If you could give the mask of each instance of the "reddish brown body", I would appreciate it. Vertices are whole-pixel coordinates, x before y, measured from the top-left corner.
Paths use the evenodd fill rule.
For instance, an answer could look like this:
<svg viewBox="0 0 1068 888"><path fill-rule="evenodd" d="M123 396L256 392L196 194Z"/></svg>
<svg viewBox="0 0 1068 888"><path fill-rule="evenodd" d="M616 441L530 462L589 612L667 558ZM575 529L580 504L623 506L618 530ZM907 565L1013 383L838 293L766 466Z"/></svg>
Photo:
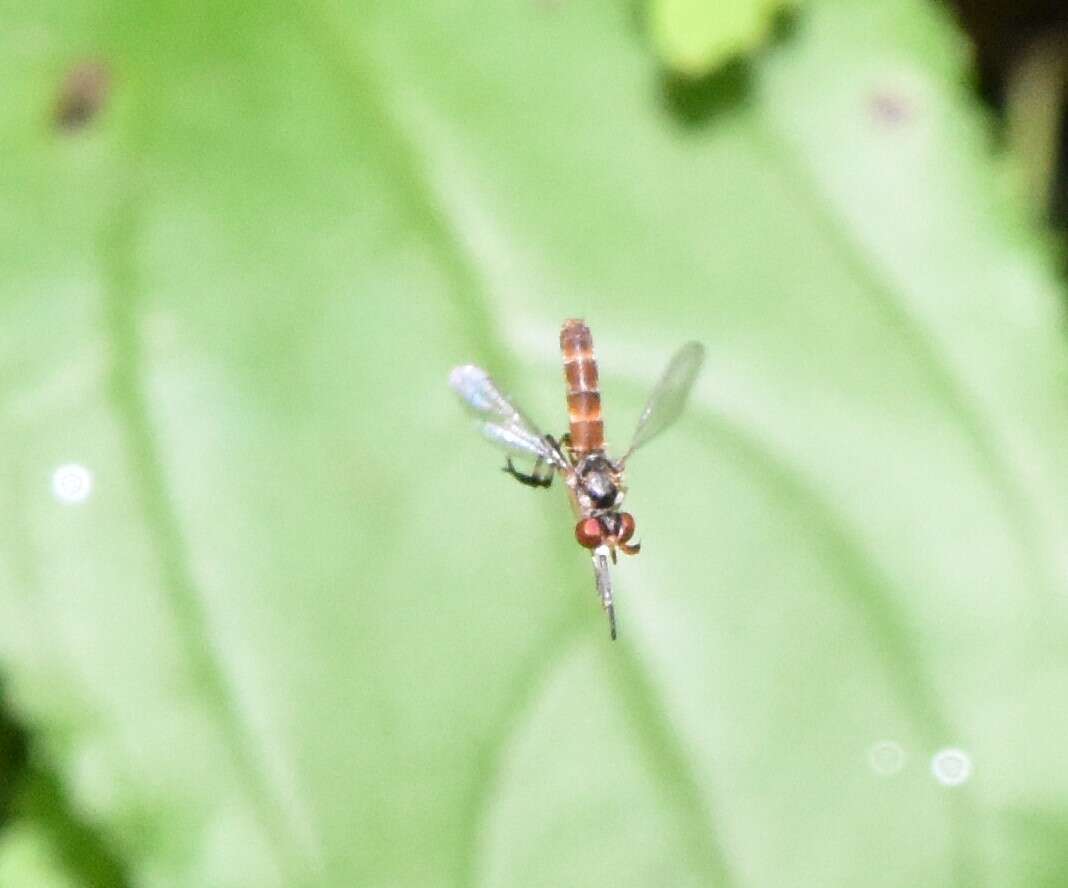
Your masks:
<svg viewBox="0 0 1068 888"><path fill-rule="evenodd" d="M591 452L602 450L604 446L604 435L599 387L598 370L594 352L591 332L583 320L566 320L560 332L560 345L563 359L570 427L570 447L574 455L579 458Z"/></svg>

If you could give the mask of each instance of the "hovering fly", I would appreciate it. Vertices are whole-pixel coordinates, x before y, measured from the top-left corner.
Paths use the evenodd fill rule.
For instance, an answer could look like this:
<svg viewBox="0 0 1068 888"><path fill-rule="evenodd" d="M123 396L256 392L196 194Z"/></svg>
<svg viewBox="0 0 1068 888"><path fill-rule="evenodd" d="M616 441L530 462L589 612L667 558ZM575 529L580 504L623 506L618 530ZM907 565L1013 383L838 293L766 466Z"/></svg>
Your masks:
<svg viewBox="0 0 1068 888"><path fill-rule="evenodd" d="M681 413L703 362L704 347L695 341L683 345L671 359L641 412L629 449L616 461L606 454L597 365L590 330L583 320L569 319L563 324L560 335L570 428L559 440L542 432L502 393L485 369L469 364L453 368L448 382L478 419L481 434L510 453L503 471L527 486L548 488L557 474L563 479L577 521L574 532L579 545L591 551L598 594L608 617L611 638L617 638L609 559L615 564L618 552L633 556L641 550L640 542L633 542L635 519L621 508L626 491L625 471L630 455L673 423ZM512 454L536 460L530 473L520 472L512 462Z"/></svg>

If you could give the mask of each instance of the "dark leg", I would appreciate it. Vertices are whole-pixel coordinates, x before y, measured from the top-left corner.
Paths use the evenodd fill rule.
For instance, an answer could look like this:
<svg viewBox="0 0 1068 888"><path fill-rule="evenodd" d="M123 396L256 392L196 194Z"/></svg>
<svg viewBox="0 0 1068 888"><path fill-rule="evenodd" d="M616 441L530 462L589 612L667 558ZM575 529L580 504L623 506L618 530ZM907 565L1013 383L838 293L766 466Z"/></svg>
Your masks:
<svg viewBox="0 0 1068 888"><path fill-rule="evenodd" d="M569 462L574 463L572 456L570 432L566 432L561 437L559 443L554 440L551 436L546 436L552 445L557 452ZM567 457L564 456L566 450Z"/></svg>
<svg viewBox="0 0 1068 888"><path fill-rule="evenodd" d="M538 461L535 465L533 472L529 474L521 473L514 466L509 457L503 470L525 486L547 488L551 485L553 477L553 467ZM547 467L548 473L544 473Z"/></svg>

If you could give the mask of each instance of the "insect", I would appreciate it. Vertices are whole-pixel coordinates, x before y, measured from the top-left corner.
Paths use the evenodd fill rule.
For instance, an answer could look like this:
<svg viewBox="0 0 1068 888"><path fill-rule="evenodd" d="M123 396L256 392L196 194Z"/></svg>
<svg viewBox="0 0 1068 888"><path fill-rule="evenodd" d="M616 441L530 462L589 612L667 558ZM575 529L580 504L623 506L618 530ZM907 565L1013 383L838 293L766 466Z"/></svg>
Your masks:
<svg viewBox="0 0 1068 888"><path fill-rule="evenodd" d="M483 436L510 453L503 470L524 485L547 488L558 474L565 485L577 521L574 532L579 545L591 551L597 592L608 618L611 638L617 637L609 558L615 564L618 551L631 556L639 553L641 544L632 540L636 530L634 517L621 509L626 491L625 470L631 455L678 419L702 365L705 349L698 342L688 342L674 354L645 404L628 450L616 461L606 453L597 367L590 330L583 320L569 319L562 325L560 340L569 415L569 431L558 439L543 433L503 394L486 370L471 364L456 367L450 372L449 384L476 417ZM513 455L535 459L531 472L522 472L513 464Z"/></svg>

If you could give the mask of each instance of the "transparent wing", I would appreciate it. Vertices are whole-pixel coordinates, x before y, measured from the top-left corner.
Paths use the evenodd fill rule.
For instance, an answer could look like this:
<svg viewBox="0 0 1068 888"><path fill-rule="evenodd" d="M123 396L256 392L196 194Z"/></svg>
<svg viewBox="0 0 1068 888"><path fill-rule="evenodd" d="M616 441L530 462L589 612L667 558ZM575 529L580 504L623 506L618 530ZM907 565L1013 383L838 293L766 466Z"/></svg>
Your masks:
<svg viewBox="0 0 1068 888"><path fill-rule="evenodd" d="M649 397L638 421L631 445L621 461L625 461L633 452L670 426L680 416L704 360L704 347L698 342L688 342L675 353Z"/></svg>
<svg viewBox="0 0 1068 888"><path fill-rule="evenodd" d="M484 436L496 445L510 452L539 459L557 465L560 458L536 426L519 411L498 388L486 371L474 365L463 365L452 369L449 378L450 387L456 392L467 407L479 420L479 429Z"/></svg>

